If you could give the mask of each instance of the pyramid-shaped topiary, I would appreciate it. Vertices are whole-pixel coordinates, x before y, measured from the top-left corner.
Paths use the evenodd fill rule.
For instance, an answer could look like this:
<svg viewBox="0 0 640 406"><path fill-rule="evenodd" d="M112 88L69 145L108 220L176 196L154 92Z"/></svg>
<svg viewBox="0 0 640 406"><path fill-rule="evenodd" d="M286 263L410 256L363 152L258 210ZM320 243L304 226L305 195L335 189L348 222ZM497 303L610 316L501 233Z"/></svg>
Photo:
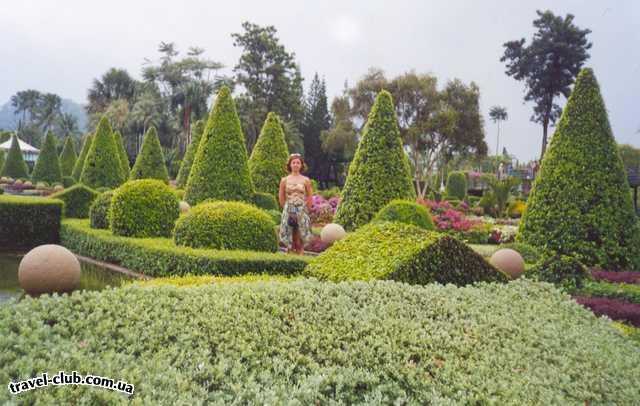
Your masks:
<svg viewBox="0 0 640 406"><path fill-rule="evenodd" d="M194 158L198 148L205 125L205 121L199 120L191 127L192 135L192 139L183 158L176 180L176 185L178 188L182 188L186 185L193 163Z"/></svg>
<svg viewBox="0 0 640 406"><path fill-rule="evenodd" d="M1 172L4 165L5 160L5 156L4 151L1 151L0 149L0 170Z"/></svg>
<svg viewBox="0 0 640 406"><path fill-rule="evenodd" d="M106 117L102 117L97 127L95 135L88 152L80 180L84 184L94 189L102 187L113 188L118 186L123 183L125 179L120 160L117 147L115 143L109 123Z"/></svg>
<svg viewBox="0 0 640 406"><path fill-rule="evenodd" d="M85 160L86 162L86 157L91 146L93 139L93 134L88 134L84 139L83 147L80 154L77 159L73 169L72 176L76 181L79 181L82 174L82 169L83 171Z"/></svg>
<svg viewBox="0 0 640 406"><path fill-rule="evenodd" d="M376 213L391 200L398 199L404 199L415 200L416 195L413 186L408 159L403 149L391 94L384 90L379 93L371 110L361 139L350 167L343 191L343 199L338 207L334 221L342 226L347 230L352 230L369 222Z"/></svg>
<svg viewBox="0 0 640 406"><path fill-rule="evenodd" d="M169 179L168 172L164 161L164 157L155 127L151 126L148 130L144 137L142 148L131 171L130 180L143 179L158 179L168 184Z"/></svg>
<svg viewBox="0 0 640 406"><path fill-rule="evenodd" d="M65 141L64 146L62 152L60 156L60 164L63 178L65 176L72 176L73 171L77 157L75 149L73 140L71 137L67 137Z"/></svg>
<svg viewBox="0 0 640 406"><path fill-rule="evenodd" d="M587 265L596 265L611 269L627 268L640 269L640 226L634 213L626 173L613 136L599 86L591 69L583 69L579 74L571 95L564 109L556 131L544 156L539 173L534 183L519 229L518 240L541 248L545 251L574 256Z"/></svg>
<svg viewBox="0 0 640 406"><path fill-rule="evenodd" d="M235 105L228 88L224 86L218 94L207 123L191 169L186 188L185 199L189 204L194 205L207 199L245 201L251 203L253 198L254 190L249 171L247 151L245 141Z"/></svg>
<svg viewBox="0 0 640 406"><path fill-rule="evenodd" d="M24 161L22 153L20 149L17 136L12 136L12 142L3 166L0 172L0 176L10 177L15 179L24 178L28 178L28 167L25 161Z"/></svg>
<svg viewBox="0 0 640 406"><path fill-rule="evenodd" d="M270 112L267 117L251 155L249 162L249 166L251 177L255 187L256 191L270 194L274 196L278 196L279 185L281 178L287 175L285 167L288 159L288 150L282 126L277 114Z"/></svg>
<svg viewBox="0 0 640 406"><path fill-rule="evenodd" d="M62 175L60 163L57 153L55 137L52 132L48 132L32 172L32 182L38 182L43 181L49 183L62 182Z"/></svg>
<svg viewBox="0 0 640 406"><path fill-rule="evenodd" d="M115 131L113 135L114 136L114 140L118 149L119 156L122 166L123 172L125 173L125 177L129 176L130 170L130 165L128 155L124 146L123 139L120 131Z"/></svg>

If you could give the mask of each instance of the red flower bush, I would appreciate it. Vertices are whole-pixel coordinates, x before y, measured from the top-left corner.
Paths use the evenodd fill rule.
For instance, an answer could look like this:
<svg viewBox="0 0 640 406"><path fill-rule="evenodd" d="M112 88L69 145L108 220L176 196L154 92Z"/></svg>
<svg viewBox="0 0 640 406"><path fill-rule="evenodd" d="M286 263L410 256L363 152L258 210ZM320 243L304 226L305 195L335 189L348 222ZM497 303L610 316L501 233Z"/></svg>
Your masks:
<svg viewBox="0 0 640 406"><path fill-rule="evenodd" d="M596 280L609 282L614 283L640 284L640 272L627 271L625 272L618 272L598 270L595 270L591 272L592 277Z"/></svg>
<svg viewBox="0 0 640 406"><path fill-rule="evenodd" d="M635 326L640 328L640 304L629 303L619 300L606 298L592 297L575 297L575 300L580 304L588 308L599 316L605 315L613 320L626 321Z"/></svg>

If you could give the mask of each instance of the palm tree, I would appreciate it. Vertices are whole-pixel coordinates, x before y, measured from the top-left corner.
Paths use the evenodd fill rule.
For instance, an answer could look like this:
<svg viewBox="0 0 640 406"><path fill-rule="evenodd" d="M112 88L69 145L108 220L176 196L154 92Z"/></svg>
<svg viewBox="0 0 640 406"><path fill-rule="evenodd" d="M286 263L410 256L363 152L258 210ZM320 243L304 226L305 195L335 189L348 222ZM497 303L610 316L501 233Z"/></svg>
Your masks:
<svg viewBox="0 0 640 406"><path fill-rule="evenodd" d="M493 106L490 110L489 115L492 121L498 125L496 155L498 155L499 147L500 125L501 121L506 121L508 118L506 107L498 106Z"/></svg>
<svg viewBox="0 0 640 406"><path fill-rule="evenodd" d="M515 192L516 188L520 183L520 179L512 176L510 176L502 180L498 179L495 175L486 174L481 178L485 181L489 187L496 200L498 217L503 215L507 205L507 202L511 194Z"/></svg>
<svg viewBox="0 0 640 406"><path fill-rule="evenodd" d="M22 114L22 119L19 120L18 127L18 133L27 123L27 116L30 122L35 115L41 95L39 91L30 89L24 91L20 91L11 97L11 104L14 109L15 115Z"/></svg>
<svg viewBox="0 0 640 406"><path fill-rule="evenodd" d="M48 93L42 96L38 105L38 110L37 114L40 127L43 126L43 134L46 134L54 122L56 122L58 118L62 113L61 110L62 102L60 96L50 93Z"/></svg>
<svg viewBox="0 0 640 406"><path fill-rule="evenodd" d="M79 133L78 122L77 118L73 115L69 113L62 113L57 120L57 125L60 130L60 136L64 139L69 135L73 135Z"/></svg>

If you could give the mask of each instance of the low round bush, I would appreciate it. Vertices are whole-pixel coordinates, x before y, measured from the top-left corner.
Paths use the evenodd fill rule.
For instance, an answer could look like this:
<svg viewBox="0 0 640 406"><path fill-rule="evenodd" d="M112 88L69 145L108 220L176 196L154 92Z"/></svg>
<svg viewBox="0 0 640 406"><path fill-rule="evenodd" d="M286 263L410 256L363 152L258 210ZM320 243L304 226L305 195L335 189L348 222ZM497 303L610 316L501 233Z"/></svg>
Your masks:
<svg viewBox="0 0 640 406"><path fill-rule="evenodd" d="M113 191L108 191L99 195L94 201L91 206L89 211L90 223L91 228L102 229L109 229L109 211L111 204L111 200L113 195Z"/></svg>
<svg viewBox="0 0 640 406"><path fill-rule="evenodd" d="M168 186L162 180L148 179L142 179L127 182L115 191L112 199L110 227L112 232L117 235L136 237L152 237L161 236L166 237L170 236L176 220L179 215L179 200Z"/></svg>
<svg viewBox="0 0 640 406"><path fill-rule="evenodd" d="M268 215L269 214L276 225L279 225L281 221L282 212L278 210L267 210Z"/></svg>
<svg viewBox="0 0 640 406"><path fill-rule="evenodd" d="M555 253L551 253L540 259L526 274L536 280L552 283L570 291L582 288L586 280L590 279L590 274L584 264L574 257Z"/></svg>
<svg viewBox="0 0 640 406"><path fill-rule="evenodd" d="M390 221L410 224L429 230L435 230L434 224L428 209L424 206L411 201L397 199L391 201L376 214L373 221Z"/></svg>
<svg viewBox="0 0 640 406"><path fill-rule="evenodd" d="M174 232L174 239L176 244L197 248L233 249L276 252L278 243L273 221L270 215L252 205L240 202L220 201L207 201L194 207L177 221Z"/></svg>
<svg viewBox="0 0 640 406"><path fill-rule="evenodd" d="M278 210L279 206L274 196L268 193L256 192L254 195L254 204L258 207L264 210Z"/></svg>

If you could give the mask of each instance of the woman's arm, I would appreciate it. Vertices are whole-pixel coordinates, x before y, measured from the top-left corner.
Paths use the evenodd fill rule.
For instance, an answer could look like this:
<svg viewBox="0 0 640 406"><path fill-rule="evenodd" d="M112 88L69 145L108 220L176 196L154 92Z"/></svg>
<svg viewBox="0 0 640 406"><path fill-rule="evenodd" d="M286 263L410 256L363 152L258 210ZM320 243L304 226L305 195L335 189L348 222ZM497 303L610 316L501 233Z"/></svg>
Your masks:
<svg viewBox="0 0 640 406"><path fill-rule="evenodd" d="M311 182L308 177L305 180L306 198L306 202L308 210L312 210L312 199L313 191Z"/></svg>
<svg viewBox="0 0 640 406"><path fill-rule="evenodd" d="M281 208L283 208L286 200L286 189L285 191L286 185L286 178L282 178L280 183L279 190L279 203Z"/></svg>

